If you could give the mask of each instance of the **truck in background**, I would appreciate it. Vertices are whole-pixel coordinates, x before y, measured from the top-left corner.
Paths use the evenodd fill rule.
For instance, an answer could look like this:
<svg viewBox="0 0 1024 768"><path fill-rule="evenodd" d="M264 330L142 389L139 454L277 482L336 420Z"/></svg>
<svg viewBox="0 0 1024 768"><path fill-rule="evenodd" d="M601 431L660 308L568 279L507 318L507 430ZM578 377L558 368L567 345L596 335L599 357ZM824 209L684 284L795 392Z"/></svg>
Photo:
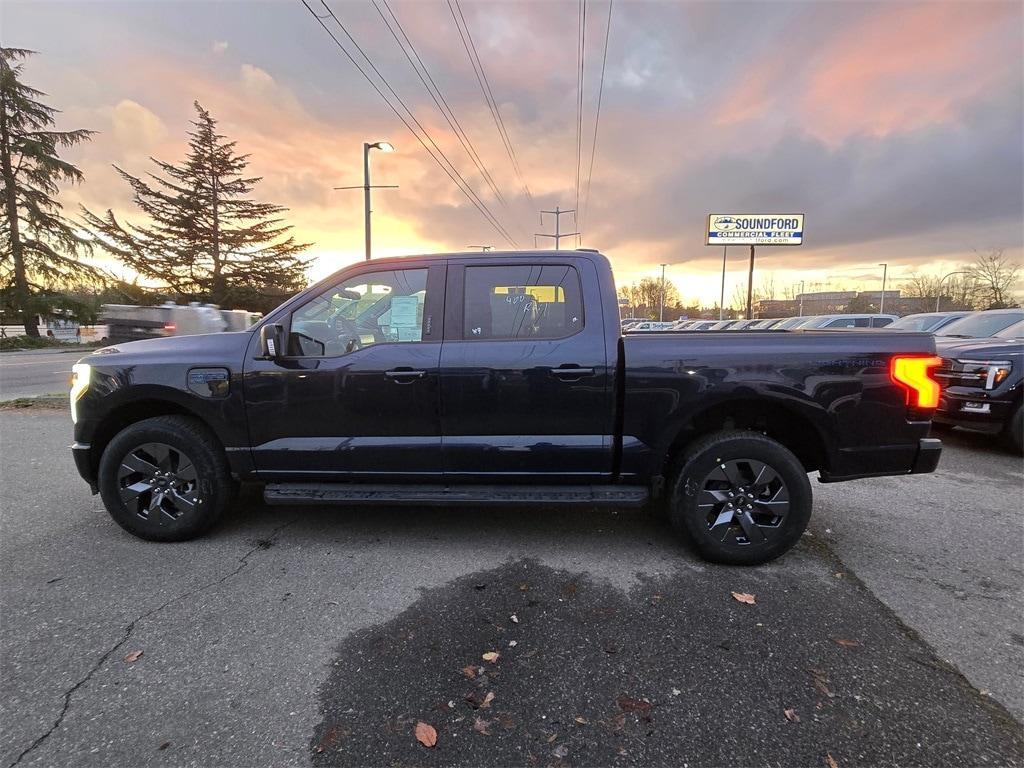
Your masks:
<svg viewBox="0 0 1024 768"><path fill-rule="evenodd" d="M263 315L245 310L222 310L215 305L197 302L181 305L169 301L160 305L150 306L107 304L102 305L101 322L107 326L107 339L111 344L158 337L193 335L246 330L258 321Z"/></svg>

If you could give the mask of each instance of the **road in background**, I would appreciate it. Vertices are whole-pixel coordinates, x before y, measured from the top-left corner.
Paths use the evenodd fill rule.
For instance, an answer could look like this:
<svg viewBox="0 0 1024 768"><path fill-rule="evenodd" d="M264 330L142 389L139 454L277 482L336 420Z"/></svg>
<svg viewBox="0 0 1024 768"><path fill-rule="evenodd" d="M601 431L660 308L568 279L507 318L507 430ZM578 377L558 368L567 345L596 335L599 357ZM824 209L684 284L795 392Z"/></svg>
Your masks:
<svg viewBox="0 0 1024 768"><path fill-rule="evenodd" d="M71 348L65 351L36 350L21 352L0 352L0 400L8 400L17 398L59 394L66 395L68 391L72 365L80 358L88 354L90 350Z"/></svg>
<svg viewBox="0 0 1024 768"><path fill-rule="evenodd" d="M995 700L1020 713L1021 648L1001 645L1020 626L1022 544L1017 460L954 436L936 475L819 487L812 534L782 559L757 569L703 564L663 526L642 513L578 509L493 509L269 508L249 493L211 535L193 542L163 545L140 541L118 529L74 472L67 450L70 428L67 411L0 411L0 442L31 433L29 446L0 452L0 612L2 765L310 764L583 765L827 764L951 765L1024 763L1019 726ZM421 719L440 733L433 751L417 745L411 732ZM983 696L921 640L922 636L994 696ZM740 604L730 593L753 593L756 605Z"/></svg>

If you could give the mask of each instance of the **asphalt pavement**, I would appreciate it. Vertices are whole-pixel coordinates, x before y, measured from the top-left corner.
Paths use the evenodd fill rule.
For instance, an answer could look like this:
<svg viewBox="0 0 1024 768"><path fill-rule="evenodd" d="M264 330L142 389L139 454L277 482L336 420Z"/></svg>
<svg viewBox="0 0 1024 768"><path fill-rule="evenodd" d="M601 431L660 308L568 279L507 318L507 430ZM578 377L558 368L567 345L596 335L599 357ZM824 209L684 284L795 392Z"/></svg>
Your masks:
<svg viewBox="0 0 1024 768"><path fill-rule="evenodd" d="M789 555L765 567L741 569L704 564L662 525L641 512L551 508L489 509L267 508L249 491L213 534L191 543L160 545L136 540L114 525L74 472L67 449L71 436L67 411L0 411L1 765L829 765L1008 765L1024 763L1021 735L1022 686L1020 461L967 436L952 436L936 475L819 486L811 533ZM421 721L437 734L430 749L414 738ZM752 606L735 600L733 592L755 596Z"/></svg>
<svg viewBox="0 0 1024 768"><path fill-rule="evenodd" d="M34 397L57 394L66 395L68 391L72 365L80 358L88 354L89 350L69 347L69 349L56 351L44 350L35 350L20 352L0 352L0 401L28 397Z"/></svg>

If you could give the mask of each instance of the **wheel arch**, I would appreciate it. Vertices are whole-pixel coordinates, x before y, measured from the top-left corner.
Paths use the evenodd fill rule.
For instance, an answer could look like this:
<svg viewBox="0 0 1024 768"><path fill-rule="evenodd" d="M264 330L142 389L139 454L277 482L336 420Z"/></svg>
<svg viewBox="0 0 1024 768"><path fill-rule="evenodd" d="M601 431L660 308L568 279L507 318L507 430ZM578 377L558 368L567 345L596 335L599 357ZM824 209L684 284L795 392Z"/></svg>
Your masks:
<svg viewBox="0 0 1024 768"><path fill-rule="evenodd" d="M688 446L705 435L725 430L752 430L762 433L783 445L795 455L808 473L828 467L828 443L822 431L804 409L787 403L783 399L756 397L737 397L711 404L678 420L669 432L660 473L666 477L670 476L675 464L685 452Z"/></svg>

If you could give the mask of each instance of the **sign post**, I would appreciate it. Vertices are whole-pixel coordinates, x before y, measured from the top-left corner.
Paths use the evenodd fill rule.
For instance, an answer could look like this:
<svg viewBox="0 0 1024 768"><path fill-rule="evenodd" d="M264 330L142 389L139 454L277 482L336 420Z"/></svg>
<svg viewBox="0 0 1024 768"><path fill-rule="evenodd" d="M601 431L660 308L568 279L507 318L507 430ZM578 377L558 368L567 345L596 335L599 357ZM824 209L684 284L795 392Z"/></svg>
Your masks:
<svg viewBox="0 0 1024 768"><path fill-rule="evenodd" d="M804 214L710 214L708 218L706 245L750 245L750 251L746 313L747 319L752 319L753 279L756 245L786 245L797 246L802 244L804 223ZM723 264L723 298L724 296L724 262Z"/></svg>

